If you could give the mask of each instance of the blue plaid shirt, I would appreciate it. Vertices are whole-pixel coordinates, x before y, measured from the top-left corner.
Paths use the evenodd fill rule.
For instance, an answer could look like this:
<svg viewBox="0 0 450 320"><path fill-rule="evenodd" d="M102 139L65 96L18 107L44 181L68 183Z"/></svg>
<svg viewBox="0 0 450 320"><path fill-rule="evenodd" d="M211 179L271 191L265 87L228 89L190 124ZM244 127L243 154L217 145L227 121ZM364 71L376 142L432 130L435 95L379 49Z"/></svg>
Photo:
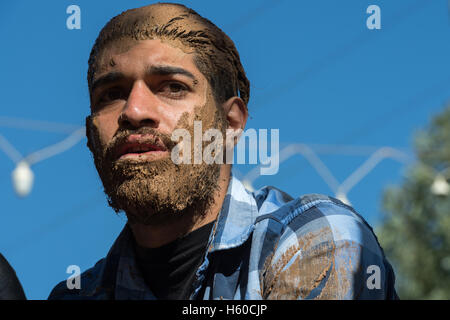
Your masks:
<svg viewBox="0 0 450 320"><path fill-rule="evenodd" d="M273 187L265 187L251 194L236 177L232 175L221 211L212 229L203 262L197 270L190 299L382 299L396 299L393 270L386 258L372 229L363 218L350 207L331 197L313 194L294 199L285 193ZM68 289L65 281L58 284L50 294L49 299L156 299L144 280L135 260L131 230L126 224L106 257L97 262L95 266L81 274L81 289Z"/></svg>

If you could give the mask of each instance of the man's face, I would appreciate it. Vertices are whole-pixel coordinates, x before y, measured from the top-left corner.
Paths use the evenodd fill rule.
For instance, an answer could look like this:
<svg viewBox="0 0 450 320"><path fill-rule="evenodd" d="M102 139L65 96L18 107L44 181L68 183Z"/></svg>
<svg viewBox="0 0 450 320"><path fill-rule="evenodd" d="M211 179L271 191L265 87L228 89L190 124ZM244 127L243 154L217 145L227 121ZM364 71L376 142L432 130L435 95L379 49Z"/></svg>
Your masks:
<svg viewBox="0 0 450 320"><path fill-rule="evenodd" d="M208 205L216 189L220 169L219 165L193 165L189 164L175 165L171 159L171 150L175 144L170 138L174 129L183 128L190 132L193 140L193 120L201 120L203 129L216 128L223 131L226 123L221 112L217 108L209 85L205 77L194 64L194 51L176 42L166 42L156 39L139 41L125 40L116 41L102 51L91 86L91 117L87 120L89 145L94 156L95 163L111 205L116 211L125 210L130 220L148 224L160 223L197 205Z"/></svg>

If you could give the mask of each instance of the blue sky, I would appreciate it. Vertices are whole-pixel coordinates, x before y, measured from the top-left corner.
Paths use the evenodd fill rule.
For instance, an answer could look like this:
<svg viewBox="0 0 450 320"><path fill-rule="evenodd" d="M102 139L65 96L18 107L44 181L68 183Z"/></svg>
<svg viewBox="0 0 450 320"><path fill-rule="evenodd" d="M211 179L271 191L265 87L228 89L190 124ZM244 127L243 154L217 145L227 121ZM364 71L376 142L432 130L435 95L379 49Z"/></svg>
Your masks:
<svg viewBox="0 0 450 320"><path fill-rule="evenodd" d="M412 139L415 132L428 124L432 116L440 111L450 96L450 28L448 3L444 0L425 1L400 0L394 1L366 0L274 1L199 1L180 1L213 21L233 39L240 53L241 59L251 83L250 117L246 128L279 129L281 148L295 142L313 145L392 146L413 155ZM99 31L109 19L127 9L153 3L147 0L61 1L17 1L0 4L1 70L0 84L1 88L0 134L24 155L61 141L68 136L69 130L82 126L89 111L89 101L86 81L87 61L90 49ZM12 187L11 173L16 164L0 151L0 198L3 206L0 215L0 251L15 269L29 299L46 299L54 284L67 278L66 267L76 264L84 271L105 255L126 221L125 215L116 215L108 206L84 138L71 149L32 166L35 178L32 192L25 198L16 197ZM349 192L348 197L355 209L376 227L381 215L380 200L383 189L388 185L400 183L407 166L387 158ZM307 193L334 194L304 158L298 155L282 163L277 175L261 177L254 181L255 186L273 185L295 196ZM318 154L339 182L345 180L369 155L349 155L346 149L337 147L341 154ZM47 131L19 128L21 122L12 118L67 124L65 133L50 125ZM81 30L68 30L66 7L76 3L81 9ZM366 7L376 3L381 9L381 30L368 30ZM255 166L240 165L235 168L244 175Z"/></svg>

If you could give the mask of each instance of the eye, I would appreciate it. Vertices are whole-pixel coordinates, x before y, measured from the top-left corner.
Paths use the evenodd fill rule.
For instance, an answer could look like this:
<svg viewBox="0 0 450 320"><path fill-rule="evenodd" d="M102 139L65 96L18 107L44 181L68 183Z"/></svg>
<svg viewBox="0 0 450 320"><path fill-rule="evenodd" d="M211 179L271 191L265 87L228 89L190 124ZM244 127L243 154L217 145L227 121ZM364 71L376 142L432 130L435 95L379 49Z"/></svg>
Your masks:
<svg viewBox="0 0 450 320"><path fill-rule="evenodd" d="M169 86L170 91L173 92L179 92L185 89L185 87L179 83L170 83Z"/></svg>
<svg viewBox="0 0 450 320"><path fill-rule="evenodd" d="M126 95L123 89L119 87L113 87L104 91L102 95L100 96L99 103L106 103L111 102L117 100L121 100L126 99Z"/></svg>
<svg viewBox="0 0 450 320"><path fill-rule="evenodd" d="M164 84L163 84L161 88L160 87L159 92L166 96L170 98L176 98L174 99L180 98L187 94L188 90L189 91L187 86L179 82L168 82Z"/></svg>

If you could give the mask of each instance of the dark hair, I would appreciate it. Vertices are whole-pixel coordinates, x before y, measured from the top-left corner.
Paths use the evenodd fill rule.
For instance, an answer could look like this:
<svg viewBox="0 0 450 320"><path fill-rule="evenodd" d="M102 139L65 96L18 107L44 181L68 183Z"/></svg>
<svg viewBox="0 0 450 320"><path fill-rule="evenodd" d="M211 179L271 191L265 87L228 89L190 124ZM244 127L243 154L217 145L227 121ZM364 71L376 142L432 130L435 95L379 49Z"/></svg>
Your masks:
<svg viewBox="0 0 450 320"><path fill-rule="evenodd" d="M91 90L92 81L97 67L98 58L105 46L119 39L128 38L135 40L141 40L158 38L172 40L178 40L195 50L194 62L200 71L207 79L212 89L216 102L221 103L233 96L239 95L247 106L248 105L250 90L250 83L247 78L237 50L232 40L220 29L210 21L191 9L179 4L165 3L156 4L126 11L111 19L101 31L93 47L89 58L88 81L89 90ZM156 15L155 11L163 12L163 17Z"/></svg>

